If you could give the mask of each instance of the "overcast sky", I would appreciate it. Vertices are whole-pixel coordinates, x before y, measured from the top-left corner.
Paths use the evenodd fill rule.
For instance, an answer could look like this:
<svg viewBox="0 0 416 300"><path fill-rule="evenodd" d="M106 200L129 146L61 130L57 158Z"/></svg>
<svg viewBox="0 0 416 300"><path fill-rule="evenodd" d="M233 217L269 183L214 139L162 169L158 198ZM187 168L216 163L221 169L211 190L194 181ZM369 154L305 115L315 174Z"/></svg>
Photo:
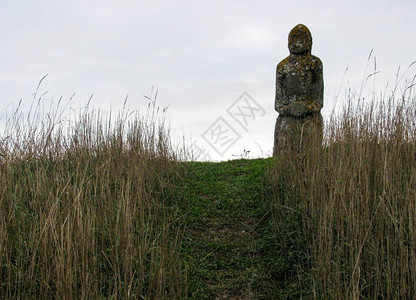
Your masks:
<svg viewBox="0 0 416 300"><path fill-rule="evenodd" d="M70 0L0 0L0 87L1 91L0 110L15 108L21 98L24 110L30 106L33 94L40 79L48 73L39 90L51 101L57 101L61 95L66 100L76 93L71 106L84 105L92 93L91 107L118 111L127 95L131 109L146 111L148 101L143 95L149 96L152 88L158 89L157 104L161 107L169 107L167 112L174 137L184 136L193 141L195 150L204 148L207 152L206 159L220 160L238 157L248 150L251 157L271 155L276 114L274 110L275 66L288 55L287 38L289 32L297 23L303 23L311 30L313 38L312 54L321 58L324 66L325 93L323 114L326 119L332 111L339 89L342 97L347 86L359 92L370 51L374 49L367 74L374 71L374 56L378 73L376 77L378 86L393 85L398 67L403 71L416 59L416 1L363 1L278 1L274 0L184 1ZM239 119L235 114L245 104L251 106L251 118ZM222 140L214 134L216 129L227 127L229 136ZM408 70L405 78L413 78L416 68Z"/></svg>

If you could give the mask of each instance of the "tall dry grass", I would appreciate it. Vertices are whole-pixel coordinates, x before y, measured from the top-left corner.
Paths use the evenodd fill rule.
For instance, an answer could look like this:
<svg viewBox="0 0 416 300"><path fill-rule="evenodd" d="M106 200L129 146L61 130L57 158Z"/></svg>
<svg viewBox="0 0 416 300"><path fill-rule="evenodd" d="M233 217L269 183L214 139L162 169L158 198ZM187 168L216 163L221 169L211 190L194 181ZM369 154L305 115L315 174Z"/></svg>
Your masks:
<svg viewBox="0 0 416 300"><path fill-rule="evenodd" d="M326 124L324 146L309 145L299 154L288 154L277 158L275 167L269 176L275 188L275 201L273 215L277 237L280 238L282 255L294 256L292 274L287 274L298 278L302 293L306 298L323 299L414 299L416 295L416 100L412 90L413 85L409 85L400 98L395 97L395 93L381 101L371 101L367 103L350 95L342 112L332 117Z"/></svg>
<svg viewBox="0 0 416 300"><path fill-rule="evenodd" d="M58 106L45 107L38 98L34 103L30 113L24 116L18 108L8 120L0 145L0 299L94 299L101 298L124 299L181 299L186 291L179 251L181 240L181 229L176 213L172 191L173 181L177 179L177 159L174 154L163 122L158 122L154 104L152 112L142 117L124 110L117 117L106 116L101 111L85 109L74 115L67 116Z"/></svg>

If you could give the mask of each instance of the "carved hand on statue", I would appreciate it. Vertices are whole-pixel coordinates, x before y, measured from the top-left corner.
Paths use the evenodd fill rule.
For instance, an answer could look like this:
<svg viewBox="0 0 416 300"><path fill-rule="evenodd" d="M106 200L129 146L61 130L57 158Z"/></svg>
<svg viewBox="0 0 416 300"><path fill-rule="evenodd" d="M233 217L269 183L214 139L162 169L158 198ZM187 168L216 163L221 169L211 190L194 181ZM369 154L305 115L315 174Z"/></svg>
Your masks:
<svg viewBox="0 0 416 300"><path fill-rule="evenodd" d="M308 111L307 107L306 106L303 102L292 102L288 107L288 114L294 117L302 117L306 115Z"/></svg>
<svg viewBox="0 0 416 300"><path fill-rule="evenodd" d="M308 113L318 113L320 112L320 108L317 102L318 101L310 101L310 102L306 104L306 106Z"/></svg>

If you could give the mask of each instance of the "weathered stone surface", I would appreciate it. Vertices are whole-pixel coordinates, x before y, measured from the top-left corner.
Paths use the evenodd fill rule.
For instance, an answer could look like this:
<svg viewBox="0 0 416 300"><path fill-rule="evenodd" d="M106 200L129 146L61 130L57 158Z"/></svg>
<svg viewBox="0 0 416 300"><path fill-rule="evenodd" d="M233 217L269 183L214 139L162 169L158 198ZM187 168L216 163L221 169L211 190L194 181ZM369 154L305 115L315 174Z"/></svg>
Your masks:
<svg viewBox="0 0 416 300"><path fill-rule="evenodd" d="M318 57L311 55L312 41L312 37L308 28L302 24L298 24L289 32L288 45L290 55L283 60L277 65L276 72L276 89L275 108L279 115L276 122L275 132L274 155L278 155L283 151L293 150L300 151L302 146L312 141L318 142L322 142L322 134L323 124L320 112L323 106L323 68L321 60Z"/></svg>

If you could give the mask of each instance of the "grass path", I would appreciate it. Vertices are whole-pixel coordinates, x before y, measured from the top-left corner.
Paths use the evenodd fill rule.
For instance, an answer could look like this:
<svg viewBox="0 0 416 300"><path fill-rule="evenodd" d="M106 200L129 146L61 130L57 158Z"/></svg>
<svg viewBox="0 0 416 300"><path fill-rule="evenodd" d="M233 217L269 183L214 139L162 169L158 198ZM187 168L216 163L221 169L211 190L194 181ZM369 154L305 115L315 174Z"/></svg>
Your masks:
<svg viewBox="0 0 416 300"><path fill-rule="evenodd" d="M267 237L270 233L269 216L269 203L264 182L264 172L270 160L259 159L255 160L239 160L217 163L188 163L184 184L181 190L186 227L182 249L188 271L189 295L191 299L280 299L280 288L270 271L270 261L274 251L264 251L269 246Z"/></svg>

